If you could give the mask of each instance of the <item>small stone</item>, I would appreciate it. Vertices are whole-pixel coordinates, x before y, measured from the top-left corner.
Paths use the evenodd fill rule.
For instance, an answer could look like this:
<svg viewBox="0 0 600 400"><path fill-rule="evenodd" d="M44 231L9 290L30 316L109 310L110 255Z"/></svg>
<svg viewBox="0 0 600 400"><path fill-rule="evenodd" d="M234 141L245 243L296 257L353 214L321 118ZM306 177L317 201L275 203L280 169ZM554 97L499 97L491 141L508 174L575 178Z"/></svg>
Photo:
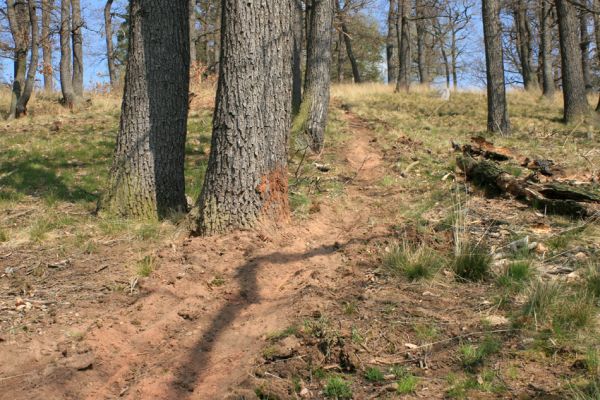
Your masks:
<svg viewBox="0 0 600 400"><path fill-rule="evenodd" d="M579 252L575 254L574 257L577 261L583 261L587 260L588 256L583 252Z"/></svg>
<svg viewBox="0 0 600 400"><path fill-rule="evenodd" d="M309 398L311 395L310 391L305 387L304 389L303 387L299 394L301 398Z"/></svg>
<svg viewBox="0 0 600 400"><path fill-rule="evenodd" d="M547 246L542 243L538 243L535 249L535 252L538 254L543 254L547 252L549 250Z"/></svg>

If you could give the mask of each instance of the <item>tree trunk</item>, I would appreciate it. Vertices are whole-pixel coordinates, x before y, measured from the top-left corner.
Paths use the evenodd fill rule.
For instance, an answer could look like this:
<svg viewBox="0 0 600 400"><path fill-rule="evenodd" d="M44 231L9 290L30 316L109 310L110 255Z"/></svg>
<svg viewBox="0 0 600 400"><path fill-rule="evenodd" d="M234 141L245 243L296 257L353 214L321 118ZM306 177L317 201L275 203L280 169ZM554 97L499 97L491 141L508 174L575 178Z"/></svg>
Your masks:
<svg viewBox="0 0 600 400"><path fill-rule="evenodd" d="M515 3L514 15L517 37L517 47L521 69L521 73L525 90L530 90L538 88L535 72L533 68L533 63L532 38L526 0L517 0Z"/></svg>
<svg viewBox="0 0 600 400"><path fill-rule="evenodd" d="M339 0L334 0L335 2L337 13L341 23L340 25L343 38L348 57L351 64L354 82L355 83L360 83L363 81L361 79L357 61L353 51L352 44L352 39L349 33L348 27L345 22L345 16L343 12L340 7Z"/></svg>
<svg viewBox="0 0 600 400"><path fill-rule="evenodd" d="M501 34L502 36L499 14L499 6L497 0L482 0L482 13L486 60L487 91L488 117L487 128L488 132L500 133L506 135L510 134L510 128L508 116L506 99L502 41Z"/></svg>
<svg viewBox="0 0 600 400"><path fill-rule="evenodd" d="M28 10L24 1L7 0L7 16L12 37L14 44L14 58L13 63L14 69L14 73L12 89L11 102L7 118L10 119L17 117L17 105L23 93L26 78L27 58L27 54L29 45L28 36L29 29L28 18Z"/></svg>
<svg viewBox="0 0 600 400"><path fill-rule="evenodd" d="M118 81L116 72L116 68L114 59L113 38L112 22L111 9L113 0L107 0L105 5L104 12L105 27L106 47L107 67L108 65L109 78L111 87L115 87Z"/></svg>
<svg viewBox="0 0 600 400"><path fill-rule="evenodd" d="M600 63L600 51L597 50L600 49L600 16L597 12L593 14L594 28L595 39L596 49L596 57ZM594 0L593 5L596 10L600 9L600 0ZM600 113L600 94L599 99L596 107L596 111Z"/></svg>
<svg viewBox="0 0 600 400"><path fill-rule="evenodd" d="M42 71L44 79L44 90L51 93L54 89L52 54L53 47L52 44L52 36L50 27L51 19L51 14L54 7L54 0L42 0L42 34L41 41L43 53L43 69Z"/></svg>
<svg viewBox="0 0 600 400"><path fill-rule="evenodd" d="M572 123L588 113L589 107L587 101L581 61L581 53L578 30L579 26L577 19L577 11L574 5L568 0L555 0L559 25L559 34L561 53L562 77L564 105L564 121L567 123Z"/></svg>
<svg viewBox="0 0 600 400"><path fill-rule="evenodd" d="M399 23L401 24L396 26L399 34L398 42L399 52L399 59L398 78L396 88L397 93L401 90L408 91L410 83L410 68L411 64L410 43L410 32L409 19L411 2L408 0L400 0L398 7L399 7Z"/></svg>
<svg viewBox="0 0 600 400"><path fill-rule="evenodd" d="M83 96L83 76L84 72L83 59L83 37L82 32L83 22L81 16L81 11L80 0L71 0L72 16L72 35L73 57L73 75L72 79L74 92L76 96L81 97Z"/></svg>
<svg viewBox="0 0 600 400"><path fill-rule="evenodd" d="M250 228L263 218L278 222L289 217L287 172L287 153L291 111L292 47L293 42L291 0L264 0L249 2L242 2L238 0L223 0L221 61L214 117L211 151L203 189L197 205L191 214L193 233L204 235L215 234L230 230ZM316 3L314 16L326 25L329 21L320 19L319 14L323 5ZM329 44L318 41L315 47L329 45L321 51L331 48ZM327 2L329 9L332 18L333 6ZM315 25L315 30L322 29L320 25Z"/></svg>
<svg viewBox="0 0 600 400"><path fill-rule="evenodd" d="M548 98L552 98L554 95L555 88L552 57L552 21L553 23L552 7L551 3L546 0L540 0L541 4L540 27L540 59L542 70L543 95Z"/></svg>
<svg viewBox="0 0 600 400"><path fill-rule="evenodd" d="M61 58L60 59L60 77L61 89L63 97L63 104L68 107L72 108L76 100L72 82L71 48L70 43L71 37L71 13L70 0L61 0L61 14L60 37Z"/></svg>
<svg viewBox="0 0 600 400"><path fill-rule="evenodd" d="M580 36L580 42L583 76L586 93L592 90L593 86L592 84L591 65L591 61L589 55L591 38L588 30L589 20L589 13L584 10L579 10ZM587 4L587 1L583 1L584 4Z"/></svg>
<svg viewBox="0 0 600 400"><path fill-rule="evenodd" d="M16 110L16 117L18 118L22 115L26 115L27 111L27 105L31 97L33 91L38 64L39 52L39 33L36 5L36 1L30 0L28 4L29 20L31 28L31 38L30 61L28 68L23 91L17 103Z"/></svg>
<svg viewBox="0 0 600 400"><path fill-rule="evenodd" d="M397 5L396 0L389 0L389 8L387 24L388 32L387 30L386 49L387 73L388 84L395 83L398 76L398 69L397 42L397 30L396 32L397 24Z"/></svg>
<svg viewBox="0 0 600 400"><path fill-rule="evenodd" d="M453 29L451 32L451 54L452 76L453 90L456 91L458 87L458 50L456 37L456 33Z"/></svg>
<svg viewBox="0 0 600 400"><path fill-rule="evenodd" d="M419 75L419 80L421 85L429 85L431 80L429 73L429 66L427 65L426 48L427 22L424 7L423 0L416 0L415 4L416 14L417 51L417 59Z"/></svg>
<svg viewBox="0 0 600 400"><path fill-rule="evenodd" d="M197 19L196 14L196 4L197 0L189 0L189 35L190 61L190 65L194 65L197 61L197 53L196 49L197 37L196 23Z"/></svg>
<svg viewBox="0 0 600 400"><path fill-rule="evenodd" d="M293 34L292 83L292 107L293 115L297 115L300 110L302 99L302 61L303 39L304 15L301 0L292 0L293 2L292 18Z"/></svg>
<svg viewBox="0 0 600 400"><path fill-rule="evenodd" d="M342 83L344 80L344 69L343 69L345 61L345 55L346 53L344 47L343 32L339 31L338 33L337 48L337 75L338 83Z"/></svg>
<svg viewBox="0 0 600 400"><path fill-rule="evenodd" d="M308 44L308 56L303 105L308 113L304 128L312 151L317 153L321 151L323 147L325 127L327 122L330 91L330 68L332 61L331 47L332 41L334 6L332 0L313 0L310 15L310 28Z"/></svg>
<svg viewBox="0 0 600 400"><path fill-rule="evenodd" d="M189 88L189 4L183 1L157 0L132 0L130 4L130 18L128 59L120 125L110 177L108 192L100 206L118 215L151 219L164 218L173 213L186 212L184 169L185 143L187 124Z"/></svg>

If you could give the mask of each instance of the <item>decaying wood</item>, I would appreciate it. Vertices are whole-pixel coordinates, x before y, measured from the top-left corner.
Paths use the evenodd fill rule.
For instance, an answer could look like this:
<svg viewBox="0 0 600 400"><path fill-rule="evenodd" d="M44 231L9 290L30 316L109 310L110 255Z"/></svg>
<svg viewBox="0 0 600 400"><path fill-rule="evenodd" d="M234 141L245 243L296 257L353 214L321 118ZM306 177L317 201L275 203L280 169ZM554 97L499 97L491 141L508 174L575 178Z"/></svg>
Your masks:
<svg viewBox="0 0 600 400"><path fill-rule="evenodd" d="M547 213L565 215L577 218L584 218L590 216L594 212L587 203L600 203L600 196L594 193L562 183L550 183L541 185L525 180L517 178L502 169L497 163L487 160L479 161L467 154L457 156L457 164L469 180L480 186L500 192L507 193L528 204Z"/></svg>

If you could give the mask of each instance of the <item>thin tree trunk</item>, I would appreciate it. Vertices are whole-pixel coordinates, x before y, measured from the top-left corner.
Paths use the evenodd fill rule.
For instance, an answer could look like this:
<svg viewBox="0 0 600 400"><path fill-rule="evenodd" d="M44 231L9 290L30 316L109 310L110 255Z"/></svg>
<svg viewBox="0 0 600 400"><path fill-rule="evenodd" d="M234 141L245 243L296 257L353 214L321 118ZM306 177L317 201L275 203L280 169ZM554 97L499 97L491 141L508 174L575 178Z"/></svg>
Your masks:
<svg viewBox="0 0 600 400"><path fill-rule="evenodd" d="M543 95L548 98L552 98L554 96L555 88L552 57L552 24L553 20L551 3L546 0L540 0L541 4L540 29L540 57L542 72Z"/></svg>
<svg viewBox="0 0 600 400"><path fill-rule="evenodd" d="M515 3L514 16L517 35L517 48L520 62L524 88L528 90L536 89L538 86L535 73L533 68L532 53L533 55L531 39L532 39L528 13L527 12L527 2L524 0L517 0Z"/></svg>
<svg viewBox="0 0 600 400"><path fill-rule="evenodd" d="M337 48L337 73L338 83L342 83L344 80L344 68L343 70L345 59L345 53L343 36L343 32L339 31L338 33Z"/></svg>
<svg viewBox="0 0 600 400"><path fill-rule="evenodd" d="M410 67L411 63L410 44L410 32L409 19L411 2L408 0L400 0L398 7L399 7L399 21L401 25L397 26L399 37L398 41L399 53L399 61L398 78L396 88L397 93L401 90L408 91L410 83Z"/></svg>
<svg viewBox="0 0 600 400"><path fill-rule="evenodd" d="M423 0L416 0L415 5L417 21L416 22L417 44L417 59L419 75L419 80L421 85L429 85L431 80L429 74L429 69L427 64L426 49L426 37L427 31Z"/></svg>
<svg viewBox="0 0 600 400"><path fill-rule="evenodd" d="M302 60L303 40L304 14L301 0L293 0L293 6L292 22L293 30L292 81L292 109L293 115L297 115L300 110L302 99Z"/></svg>
<svg viewBox="0 0 600 400"><path fill-rule="evenodd" d="M500 133L506 135L510 134L510 128L508 116L505 88L505 84L501 30L499 12L499 6L497 0L482 0L482 12L484 36L486 61L488 117L487 128L489 132Z"/></svg>
<svg viewBox="0 0 600 400"><path fill-rule="evenodd" d="M61 14L60 37L61 58L60 59L60 81L63 98L63 104L68 107L72 108L76 100L72 82L72 71L71 58L72 58L70 42L71 38L71 13L70 0L61 0Z"/></svg>
<svg viewBox="0 0 600 400"><path fill-rule="evenodd" d="M307 70L304 91L304 106L308 112L304 128L312 151L317 153L321 151L323 147L325 129L327 122L330 91L330 68L332 61L331 51L334 10L333 0L313 0L310 15L310 32L309 37Z"/></svg>
<svg viewBox="0 0 600 400"><path fill-rule="evenodd" d="M451 56L452 76L453 89L455 92L458 88L458 52L456 36L456 32L452 29L451 36L451 51L450 58Z"/></svg>
<svg viewBox="0 0 600 400"><path fill-rule="evenodd" d="M16 117L18 118L22 115L26 115L27 111L27 106L33 91L38 64L39 54L39 35L38 20L36 6L36 2L32 0L28 1L29 20L31 28L31 40L30 59L23 91L17 103L16 110Z"/></svg>
<svg viewBox="0 0 600 400"><path fill-rule="evenodd" d="M562 76L564 107L564 119L566 123L572 123L588 113L589 107L587 100L581 60L581 53L578 30L579 26L577 18L577 11L574 5L568 0L555 0L558 17L561 54Z"/></svg>
<svg viewBox="0 0 600 400"><path fill-rule="evenodd" d="M600 49L600 15L594 12L593 17L594 25L594 29L596 48L596 56L600 64L600 51L597 50ZM595 9L600 9L600 0L594 0L593 4ZM595 110L600 113L600 94L599 99Z"/></svg>
<svg viewBox="0 0 600 400"><path fill-rule="evenodd" d="M196 4L197 0L189 0L189 35L190 43L189 41L190 55L190 65L194 65L197 61L197 53L196 49L197 37L196 23L197 19L196 14Z"/></svg>
<svg viewBox="0 0 600 400"><path fill-rule="evenodd" d="M191 214L191 230L197 234L209 235L235 229L252 228L259 220L266 219L277 222L288 219L289 214L287 172L287 150L291 115L292 47L293 42L291 0L265 0L250 2L241 2L237 0L223 0L223 12L221 61L213 125L212 145L203 190L197 205ZM320 6L316 3L316 15Z"/></svg>
<svg viewBox="0 0 600 400"><path fill-rule="evenodd" d="M592 83L591 66L591 61L589 55L591 38L588 30L589 20L589 13L584 10L579 10L580 34L580 42L582 66L584 82L586 92L590 92L593 87ZM584 5L588 2L583 1Z"/></svg>
<svg viewBox="0 0 600 400"><path fill-rule="evenodd" d="M130 21L128 59L120 125L109 183L109 189L100 206L115 214L139 218L157 219L167 217L172 213L185 212L187 208L184 173L185 142L187 125L189 84L189 3L181 1L175 2L169 0L132 0L130 4Z"/></svg>
<svg viewBox="0 0 600 400"><path fill-rule="evenodd" d="M106 47L106 53L110 84L114 88L117 84L118 80L116 72L114 49L113 46L113 35L112 22L111 9L113 0L107 0L105 5L104 12L105 27Z"/></svg>
<svg viewBox="0 0 600 400"><path fill-rule="evenodd" d="M388 85L396 82L398 75L398 71L397 40L397 30L396 32L397 24L397 4L396 0L389 0L389 8L387 24L388 32L387 30L386 49L387 73Z"/></svg>
<svg viewBox="0 0 600 400"><path fill-rule="evenodd" d="M29 45L28 36L29 29L28 18L28 11L26 5L23 1L7 0L7 14L10 30L13 38L14 46L14 58L13 62L14 70L12 90L11 98L11 102L7 119L12 119L17 117L17 105L23 93L25 83L27 67L27 54Z"/></svg>
<svg viewBox="0 0 600 400"><path fill-rule="evenodd" d="M73 75L72 79L74 92L76 96L81 97L83 96L83 78L84 74L83 57L83 38L82 31L83 23L81 15L81 11L80 0L71 0L72 16L72 27L73 65Z"/></svg>
<svg viewBox="0 0 600 400"><path fill-rule="evenodd" d="M344 19L345 17L339 3L339 0L334 0L335 2L337 13L341 23L341 30L345 46L347 52L348 58L351 64L354 82L355 83L360 83L363 81L361 79L357 61L353 51L352 44L352 39L349 33L349 31Z"/></svg>
<svg viewBox="0 0 600 400"><path fill-rule="evenodd" d="M51 93L54 89L52 54L53 49L52 42L52 36L50 28L51 18L51 14L54 7L54 0L42 0L42 35L41 39L43 54L43 69L42 71L44 79L44 90Z"/></svg>

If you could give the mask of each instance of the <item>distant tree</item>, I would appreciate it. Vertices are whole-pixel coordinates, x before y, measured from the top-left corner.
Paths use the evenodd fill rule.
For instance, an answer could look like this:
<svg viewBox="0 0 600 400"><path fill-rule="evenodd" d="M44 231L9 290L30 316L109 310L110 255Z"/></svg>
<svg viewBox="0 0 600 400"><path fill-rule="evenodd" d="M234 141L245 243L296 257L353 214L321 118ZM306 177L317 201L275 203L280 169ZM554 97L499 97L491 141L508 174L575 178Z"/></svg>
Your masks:
<svg viewBox="0 0 600 400"><path fill-rule="evenodd" d="M505 86L503 52L501 36L502 35L500 21L498 0L482 0L482 15L485 47L486 63L487 89L488 117L487 129L489 132L500 133L506 135L510 134L510 128L508 116Z"/></svg>
<svg viewBox="0 0 600 400"><path fill-rule="evenodd" d="M516 36L516 45L519 58L519 65L524 87L527 90L537 89L539 87L533 63L533 51L532 47L533 37L531 30L530 15L527 0L513 0L512 7Z"/></svg>
<svg viewBox="0 0 600 400"><path fill-rule="evenodd" d="M554 96L555 87L552 58L553 36L552 32L553 30L554 19L553 12L554 8L552 3L546 0L539 0L540 4L540 49L539 56L542 72L542 88L544 96L550 98Z"/></svg>
<svg viewBox="0 0 600 400"><path fill-rule="evenodd" d="M54 0L42 0L41 4L42 6L42 24L41 43L43 54L43 58L42 71L44 79L44 89L46 92L50 92L54 90L54 84L52 56L53 52L53 42L51 26L51 18L54 7Z"/></svg>
<svg viewBox="0 0 600 400"><path fill-rule="evenodd" d="M396 30L397 24L397 4L396 0L389 0L389 7L387 23L386 55L387 67L387 79L389 84L395 83L398 76L397 68L398 64L397 47L397 34Z"/></svg>
<svg viewBox="0 0 600 400"><path fill-rule="evenodd" d="M118 81L117 72L115 62L115 52L113 44L113 39L112 16L111 10L113 2L113 0L107 0L104 9L105 34L106 44L106 52L107 64L109 75L109 79L111 87L115 87Z"/></svg>
<svg viewBox="0 0 600 400"><path fill-rule="evenodd" d="M281 221L287 219L289 215L287 173L288 140L291 117L292 47L293 42L291 0L276 0L250 2L235 0L224 0L220 67L213 124L212 144L202 193L195 208L190 215L191 223L190 229L197 234L210 235L236 229L253 227L259 220ZM331 19L333 6L329 1L324 4L329 7ZM319 47L322 52L329 52L329 42L326 47ZM324 23L331 29L331 22L327 19Z"/></svg>
<svg viewBox="0 0 600 400"><path fill-rule="evenodd" d="M581 59L584 83L587 92L593 88L592 79L591 65L590 54L591 36L589 32L589 21L590 13L583 8L579 10L580 38ZM583 7L589 7L588 0L582 0Z"/></svg>
<svg viewBox="0 0 600 400"><path fill-rule="evenodd" d="M130 217L154 219L166 217L173 213L186 211L184 170L185 142L187 126L189 87L189 2L164 0L131 0L129 18L129 46L119 131L109 181L108 191L102 199L100 207L113 213Z"/></svg>
<svg viewBox="0 0 600 400"><path fill-rule="evenodd" d="M307 61L303 103L307 113L304 129L307 134L311 150L318 153L322 150L324 141L324 134L327 121L330 92L330 69L332 61L332 54L331 50L332 44L334 8L333 0L312 0L307 38Z"/></svg>
<svg viewBox="0 0 600 400"><path fill-rule="evenodd" d="M27 1L28 7L29 22L31 35L30 60L24 86L23 91L17 102L16 111L16 116L17 118L27 113L27 106L32 94L34 87L38 64L39 52L39 31L36 4L34 0Z"/></svg>
<svg viewBox="0 0 600 400"><path fill-rule="evenodd" d="M196 7L197 0L188 0L189 4L189 33L190 45L189 43L190 51L190 60L191 64L197 63L197 52L196 48L197 44L197 33L196 24L197 20Z"/></svg>
<svg viewBox="0 0 600 400"><path fill-rule="evenodd" d="M398 7L398 17L396 23L397 39L399 52L398 75L396 86L396 91L404 90L408 92L410 84L410 73L412 61L411 59L410 36L410 18L412 9L410 0L399 0Z"/></svg>
<svg viewBox="0 0 600 400"><path fill-rule="evenodd" d="M347 8L348 2L345 3L345 7L343 9L340 5L340 0L334 0L336 8L337 13L336 14L338 18L339 22L339 27L342 37L344 41L344 46L346 50L352 68L352 72L354 83L361 83L362 80L361 77L357 60L353 50L353 40L349 31L348 26L346 22L347 16Z"/></svg>
<svg viewBox="0 0 600 400"><path fill-rule="evenodd" d="M589 109L586 93L583 73L580 43L579 26L576 7L568 0L555 0L558 19L561 56L561 66L564 106L564 118L565 122L570 123L576 121L587 113Z"/></svg>
<svg viewBox="0 0 600 400"><path fill-rule="evenodd" d="M63 98L63 104L71 109L76 101L76 96L73 88L72 71L72 65L71 60L72 56L71 49L71 7L70 0L61 0L60 27L60 81Z"/></svg>
<svg viewBox="0 0 600 400"><path fill-rule="evenodd" d="M83 59L83 36L82 32L83 28L83 22L81 12L80 0L71 0L71 28L72 32L73 68L72 84L75 95L79 97L83 97L84 60Z"/></svg>

